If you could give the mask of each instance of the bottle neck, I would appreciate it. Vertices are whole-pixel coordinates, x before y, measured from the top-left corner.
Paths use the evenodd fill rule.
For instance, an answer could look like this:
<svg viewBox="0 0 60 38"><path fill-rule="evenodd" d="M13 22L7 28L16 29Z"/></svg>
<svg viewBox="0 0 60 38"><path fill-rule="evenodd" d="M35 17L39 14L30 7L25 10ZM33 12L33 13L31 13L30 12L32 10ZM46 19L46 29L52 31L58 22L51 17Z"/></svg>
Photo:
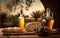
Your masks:
<svg viewBox="0 0 60 38"><path fill-rule="evenodd" d="M20 17L24 16L23 15L23 10L21 9Z"/></svg>
<svg viewBox="0 0 60 38"><path fill-rule="evenodd" d="M23 10L21 8L21 14L20 12L21 16L23 14Z"/></svg>
<svg viewBox="0 0 60 38"><path fill-rule="evenodd" d="M53 19L53 14L48 7L46 10L46 19Z"/></svg>
<svg viewBox="0 0 60 38"><path fill-rule="evenodd" d="M20 18L24 17L23 16L23 11L22 9L19 17Z"/></svg>

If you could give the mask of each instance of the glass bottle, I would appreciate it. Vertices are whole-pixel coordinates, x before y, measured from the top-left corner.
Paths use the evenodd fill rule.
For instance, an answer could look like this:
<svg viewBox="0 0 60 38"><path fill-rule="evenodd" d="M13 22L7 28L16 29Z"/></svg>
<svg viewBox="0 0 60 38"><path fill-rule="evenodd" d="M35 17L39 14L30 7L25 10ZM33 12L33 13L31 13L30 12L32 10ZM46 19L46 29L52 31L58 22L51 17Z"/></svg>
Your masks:
<svg viewBox="0 0 60 38"><path fill-rule="evenodd" d="M23 29L24 29L24 21L23 10L21 10L21 13L19 17L19 27Z"/></svg>
<svg viewBox="0 0 60 38"><path fill-rule="evenodd" d="M46 24L50 31L52 31L54 22L53 13L49 11L51 10L48 8L46 10L46 17L47 21Z"/></svg>

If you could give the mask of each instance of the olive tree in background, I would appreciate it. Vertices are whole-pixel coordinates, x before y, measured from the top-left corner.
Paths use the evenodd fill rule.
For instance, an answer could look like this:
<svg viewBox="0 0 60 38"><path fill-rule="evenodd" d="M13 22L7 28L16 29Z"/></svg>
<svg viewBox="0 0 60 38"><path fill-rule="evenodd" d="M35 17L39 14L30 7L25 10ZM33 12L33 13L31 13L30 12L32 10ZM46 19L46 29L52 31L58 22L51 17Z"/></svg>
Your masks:
<svg viewBox="0 0 60 38"><path fill-rule="evenodd" d="M14 16L13 15L10 17L10 14L12 11L15 12L15 10L18 10L16 9L17 6L20 5L20 7L18 9L21 8L20 12L24 8L24 5L23 4L26 4L28 6L25 8L30 7L33 2L32 0L26 0L25 3L24 3L24 0L11 0L9 1L5 4L7 8L10 12L9 12L9 19L11 19L12 22L13 23L13 25L17 25L17 22L18 22L18 17L19 17L19 14L16 15ZM14 9L13 11L12 9ZM13 8L14 7L14 8Z"/></svg>
<svg viewBox="0 0 60 38"><path fill-rule="evenodd" d="M31 13L32 18L36 19L34 20L37 21L38 21L38 18L41 18L42 13L39 11L35 11L37 12L32 12L32 15Z"/></svg>

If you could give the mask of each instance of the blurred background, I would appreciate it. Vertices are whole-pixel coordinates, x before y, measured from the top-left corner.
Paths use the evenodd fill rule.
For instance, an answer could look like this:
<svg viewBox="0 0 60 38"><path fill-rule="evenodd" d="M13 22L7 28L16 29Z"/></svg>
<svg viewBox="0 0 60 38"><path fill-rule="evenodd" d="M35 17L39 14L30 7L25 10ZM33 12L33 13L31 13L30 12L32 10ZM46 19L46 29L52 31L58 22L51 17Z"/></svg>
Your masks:
<svg viewBox="0 0 60 38"><path fill-rule="evenodd" d="M55 21L54 24L54 28L56 28L60 27L60 15L59 17L60 13L59 14L60 10L60 4L59 0L0 0L0 28L11 27L18 27L18 18L20 15L22 9L23 15L25 18L25 23L33 21L41 21L41 14L45 12L46 8L50 8L50 9L53 13L54 17L53 17ZM38 20L35 19L37 18ZM34 15L34 13L35 13L35 14ZM37 16L36 17L36 15L37 15ZM38 18L39 18L40 19L38 19Z"/></svg>

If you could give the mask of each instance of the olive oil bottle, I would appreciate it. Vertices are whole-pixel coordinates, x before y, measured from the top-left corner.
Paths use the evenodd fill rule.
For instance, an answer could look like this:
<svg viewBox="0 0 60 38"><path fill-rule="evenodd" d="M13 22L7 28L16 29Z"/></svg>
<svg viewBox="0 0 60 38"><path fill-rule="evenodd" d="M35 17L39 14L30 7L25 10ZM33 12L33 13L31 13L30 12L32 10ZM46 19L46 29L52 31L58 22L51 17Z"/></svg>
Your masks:
<svg viewBox="0 0 60 38"><path fill-rule="evenodd" d="M19 27L23 29L24 29L24 21L23 10L21 10L21 13L18 20L19 20Z"/></svg>
<svg viewBox="0 0 60 38"><path fill-rule="evenodd" d="M46 22L48 28L49 28L50 31L52 31L54 22L53 13L49 11L51 10L48 8L46 10L47 15L46 13L47 24Z"/></svg>

